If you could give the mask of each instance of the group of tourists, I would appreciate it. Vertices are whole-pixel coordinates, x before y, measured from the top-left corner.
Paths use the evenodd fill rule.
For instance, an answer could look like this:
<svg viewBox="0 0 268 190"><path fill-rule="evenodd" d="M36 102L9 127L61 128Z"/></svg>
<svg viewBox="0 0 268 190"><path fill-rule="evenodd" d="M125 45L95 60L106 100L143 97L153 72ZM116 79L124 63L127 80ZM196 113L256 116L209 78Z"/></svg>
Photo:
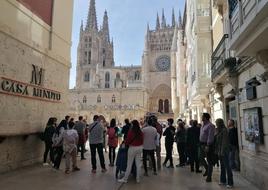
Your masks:
<svg viewBox="0 0 268 190"><path fill-rule="evenodd" d="M109 150L109 167L116 166L116 171L124 174L119 177L118 182L127 183L130 174L134 174L137 182L140 183L141 169L141 165L143 162L144 176L149 176L148 165L152 168L152 174L157 176L157 171L163 166L169 168L174 168L173 159L173 144L176 143L179 156L179 162L175 167L183 167L190 164L190 172L201 173L200 166L204 167L205 171L203 175L206 177L206 182L212 182L212 177L213 167L219 160L221 171L219 185L225 185L229 188L233 187L233 180L232 169L239 169L239 161L237 159L238 145L237 130L234 126L234 120L228 120L228 129L225 125L223 119L217 119L215 127L210 121L210 116L207 112L202 114L202 125L195 120L190 120L188 127L182 119L177 119L177 127L175 127L173 118L167 119L168 125L165 129L158 121L154 114L147 114L143 120L134 120L130 122L127 118L123 127L117 125L116 120L112 119L108 124L104 117L96 115L93 118L93 123L88 125L81 115L76 122L69 115L57 125L57 119L52 117L48 120L46 128L42 136L45 143L44 161L43 165L48 165L47 160L48 153L50 153L50 161L54 169L59 169L62 158L64 155L66 164L64 173L69 174L71 170L70 166L72 161L72 171L77 171L81 170L77 166L77 158L78 152L81 152L81 160L85 160L85 144L88 139L90 148L92 172L93 174L97 172L97 166L96 153L98 153L102 173L107 171L105 163L104 152L107 143ZM165 139L166 158L161 164L161 139L163 135ZM122 136L122 143L120 139Z"/></svg>

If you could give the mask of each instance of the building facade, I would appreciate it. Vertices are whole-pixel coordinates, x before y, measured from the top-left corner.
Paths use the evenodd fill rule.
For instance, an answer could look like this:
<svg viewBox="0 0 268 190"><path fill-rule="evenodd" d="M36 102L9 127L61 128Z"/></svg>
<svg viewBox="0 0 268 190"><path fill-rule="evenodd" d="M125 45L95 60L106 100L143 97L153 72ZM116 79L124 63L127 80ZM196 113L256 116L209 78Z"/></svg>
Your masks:
<svg viewBox="0 0 268 190"><path fill-rule="evenodd" d="M212 66L212 79L219 95L219 100L222 101L222 115L225 120L234 119L237 125L239 133L239 141L241 169L241 173L250 181L256 185L261 189L265 189L267 185L267 161L268 157L267 146L267 91L267 82L268 77L267 73L268 53L267 39L268 33L268 0L260 1L245 1L229 0L228 2L222 1L214 1L214 5L217 9L222 18L223 37L219 42L214 51L212 58L213 65Z"/></svg>
<svg viewBox="0 0 268 190"><path fill-rule="evenodd" d="M139 66L129 66L127 67L115 66L114 59L114 53L113 41L110 40L108 16L106 10L103 19L103 23L100 29L97 23L95 0L91 0L90 3L87 21L85 28L81 23L80 36L80 41L78 46L77 75L75 88L70 90L70 103L71 115L75 117L82 115L90 122L95 114L101 114L108 120L115 118L118 123L123 123L125 118L134 119L138 119L143 118L146 112L154 112L158 114L159 118L165 119L168 117L172 117L171 98L170 68L171 50L172 41L175 27L175 15L173 10L172 22L171 26L166 23L166 19L163 10L161 22L158 16L155 30L150 30L149 25L148 27L145 39L145 46L142 58L142 64Z"/></svg>
<svg viewBox="0 0 268 190"><path fill-rule="evenodd" d="M0 172L3 172L31 164L42 161L44 143L38 137L38 133L43 131L49 117L56 117L60 120L66 113L68 98L68 86L70 63L70 55L73 5L73 0L65 2L49 0L45 1L39 0L34 1L24 0L4 0L0 2L0 63L0 81L1 85L0 90L0 148L2 153L0 157Z"/></svg>

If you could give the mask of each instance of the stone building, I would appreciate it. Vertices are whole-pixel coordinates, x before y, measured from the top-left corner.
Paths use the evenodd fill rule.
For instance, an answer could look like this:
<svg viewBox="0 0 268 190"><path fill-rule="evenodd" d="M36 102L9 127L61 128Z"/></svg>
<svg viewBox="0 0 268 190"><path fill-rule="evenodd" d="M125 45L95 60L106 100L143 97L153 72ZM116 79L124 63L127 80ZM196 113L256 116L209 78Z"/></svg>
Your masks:
<svg viewBox="0 0 268 190"><path fill-rule="evenodd" d="M227 119L235 119L239 133L239 141L241 168L241 173L250 181L255 184L261 189L267 188L267 170L268 166L267 163L268 159L267 138L268 113L267 104L268 86L267 82L268 77L267 72L268 64L268 47L267 43L268 29L268 0L260 1L251 0L241 1L234 0L224 1L220 1L214 0L214 7L218 9L218 13L222 19L222 26L216 29L222 28L222 38L215 47L212 58L212 80L215 86L215 90L218 95L217 101L220 101L222 105L222 116L227 122ZM214 114L219 116L219 111Z"/></svg>
<svg viewBox="0 0 268 190"><path fill-rule="evenodd" d="M186 93L179 94L185 105L181 105L183 108L180 113L186 120L192 119L196 119L201 121L201 116L203 112L210 112L210 108L208 96L209 91L209 87L211 83L210 72L212 46L211 29L210 31L211 21L210 0L204 0L200 1L192 0L187 0L185 10L184 33L184 41L181 48L178 48L178 54L182 56L177 56L177 64L181 64L185 64L185 70L183 65L182 66L181 76L183 77L182 71L186 71L185 76L185 80L187 84ZM181 50L185 45L185 54ZM179 84L182 82L177 80ZM185 63L182 63L184 59Z"/></svg>
<svg viewBox="0 0 268 190"><path fill-rule="evenodd" d="M0 0L0 84L0 148L1 152L0 161L0 172L6 171L38 162L40 162L43 155L43 143L38 137L38 133L44 130L47 121L49 117L57 117L59 121L66 112L69 75L72 21L73 1L71 0L66 2L49 0L45 1L39 0L32 1L26 0Z"/></svg>
<svg viewBox="0 0 268 190"><path fill-rule="evenodd" d="M158 16L155 30L150 30L149 25L148 27L145 39L145 47L142 59L142 65L138 66L129 66L127 67L115 66L114 59L114 51L113 42L110 38L108 16L107 12L105 11L103 19L102 27L98 27L96 13L96 8L95 1L91 0L90 3L87 21L85 28L81 23L80 36L80 41L78 46L77 75L75 88L70 90L70 103L71 115L75 117L82 115L90 122L94 114L102 114L108 120L115 118L119 123L123 122L125 118L134 119L141 119L148 111L157 113L161 119L165 119L172 116L171 101L170 66L171 47L175 26L175 15L173 10L173 18L171 27L166 23L166 19L163 11L161 24Z"/></svg>

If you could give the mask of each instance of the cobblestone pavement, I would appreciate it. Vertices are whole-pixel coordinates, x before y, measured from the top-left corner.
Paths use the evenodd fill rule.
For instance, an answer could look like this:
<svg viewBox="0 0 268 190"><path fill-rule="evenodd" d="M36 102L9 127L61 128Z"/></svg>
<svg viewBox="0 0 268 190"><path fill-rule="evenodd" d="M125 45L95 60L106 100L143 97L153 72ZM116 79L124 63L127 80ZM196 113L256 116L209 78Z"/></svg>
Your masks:
<svg viewBox="0 0 268 190"><path fill-rule="evenodd" d="M150 172L148 177L142 177L141 181L138 185L132 177L127 184L120 184L115 180L114 173L115 168L107 167L107 173L101 173L99 166L96 174L91 174L90 155L86 153L87 160L80 161L80 157L78 157L78 164L81 169L82 170L68 175L64 173L65 160L62 161L61 170L57 171L48 166L46 167L39 165L28 167L4 174L0 175L0 189L5 190L81 190L132 190L136 189L143 190L162 190L166 189L171 190L221 190L226 188L218 185L219 169L215 168L213 176L213 183L206 183L202 174L191 173L188 167L171 169L163 168L159 171L157 176L153 176ZM234 179L235 185L234 190L258 190L243 178L241 177L239 173L234 173ZM106 152L106 163L109 162L107 158L108 154ZM176 155L174 161L178 162Z"/></svg>

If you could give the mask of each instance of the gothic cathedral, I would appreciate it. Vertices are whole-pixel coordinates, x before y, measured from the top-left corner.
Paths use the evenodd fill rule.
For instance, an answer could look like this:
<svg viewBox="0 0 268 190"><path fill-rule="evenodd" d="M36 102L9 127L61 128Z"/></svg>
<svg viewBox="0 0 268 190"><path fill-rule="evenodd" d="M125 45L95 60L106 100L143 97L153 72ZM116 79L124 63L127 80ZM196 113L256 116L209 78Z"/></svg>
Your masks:
<svg viewBox="0 0 268 190"><path fill-rule="evenodd" d="M125 118L134 119L142 119L147 112L153 112L157 114L161 121L169 117L173 117L173 113L171 105L171 54L172 42L176 25L174 9L172 15L172 25L167 25L163 9L161 23L157 13L156 26L154 30L151 31L148 24L145 40L145 48L143 53L141 66L115 66L114 59L114 46L109 33L109 24L107 10L104 14L102 26L98 27L95 4L95 0L91 0L86 24L85 26L81 23L79 44L77 50L78 55L77 60L76 72L77 72L75 88L70 90L70 107L71 115L75 117L82 114L88 121L92 120L93 115L100 114L104 116L108 121L112 118L116 119L118 123L122 123Z"/></svg>

